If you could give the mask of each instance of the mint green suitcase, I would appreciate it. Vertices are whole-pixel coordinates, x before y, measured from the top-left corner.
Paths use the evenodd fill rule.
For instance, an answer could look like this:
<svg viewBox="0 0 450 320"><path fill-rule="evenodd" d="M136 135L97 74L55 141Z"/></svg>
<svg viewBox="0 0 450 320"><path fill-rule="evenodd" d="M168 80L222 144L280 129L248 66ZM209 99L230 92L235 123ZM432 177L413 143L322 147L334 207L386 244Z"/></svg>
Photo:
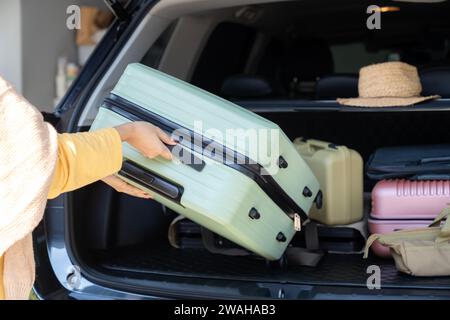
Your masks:
<svg viewBox="0 0 450 320"><path fill-rule="evenodd" d="M295 233L301 226L301 220L305 221L312 205L321 206L321 195L318 182L309 168L296 151L292 143L277 125L247 110L178 79L140 64L130 64L109 97L104 101L90 130L115 126L131 121L141 120L150 122L169 133L176 132L173 136L180 143L172 149L175 160L168 161L161 158L147 159L127 143L123 145L124 164L118 176L130 183L154 195L154 199L171 209L214 232L269 260L279 259Z"/></svg>

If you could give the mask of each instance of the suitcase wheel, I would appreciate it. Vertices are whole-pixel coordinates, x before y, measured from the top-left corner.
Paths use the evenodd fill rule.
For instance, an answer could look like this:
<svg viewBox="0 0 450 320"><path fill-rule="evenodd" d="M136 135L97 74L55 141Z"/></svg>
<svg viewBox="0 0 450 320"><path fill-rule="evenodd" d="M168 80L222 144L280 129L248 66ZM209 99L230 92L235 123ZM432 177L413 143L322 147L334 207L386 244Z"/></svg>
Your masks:
<svg viewBox="0 0 450 320"><path fill-rule="evenodd" d="M268 260L266 260L266 267L269 269L283 269L287 267L287 259L285 255L283 254L281 258L277 260L272 261Z"/></svg>

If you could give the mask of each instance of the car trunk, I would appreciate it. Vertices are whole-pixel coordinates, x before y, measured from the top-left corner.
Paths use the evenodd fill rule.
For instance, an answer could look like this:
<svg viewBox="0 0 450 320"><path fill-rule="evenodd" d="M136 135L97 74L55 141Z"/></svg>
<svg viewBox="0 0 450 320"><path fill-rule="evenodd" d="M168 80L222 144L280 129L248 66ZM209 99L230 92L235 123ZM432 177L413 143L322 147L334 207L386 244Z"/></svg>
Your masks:
<svg viewBox="0 0 450 320"><path fill-rule="evenodd" d="M73 209L69 228L72 239L72 250L85 269L95 270L98 279L104 276L122 283L130 282L134 279L163 279L168 282L174 281L178 278L194 278L207 284L215 280L223 280L248 282L281 283L341 287L366 288L368 265L378 265L381 269L381 284L383 289L393 288L450 290L450 277L430 278L414 277L398 273L392 260L380 259L371 254L368 260L364 260L361 254L326 254L318 267L303 267L270 263L254 257L232 257L209 253L206 249L178 249L170 246L167 234L169 223L176 217L176 213L166 210L153 201L138 199L117 193L102 183L96 183L73 193L72 197ZM317 110L290 112L269 112L262 115L279 124L291 139L300 136L324 140L345 145L360 152L365 162L374 150L382 146L442 143L450 141L448 126L450 122L450 113L446 111L421 111L405 108L395 112L371 112L367 109L334 112ZM365 190L368 195L374 183L366 179ZM368 196L366 206L371 210Z"/></svg>

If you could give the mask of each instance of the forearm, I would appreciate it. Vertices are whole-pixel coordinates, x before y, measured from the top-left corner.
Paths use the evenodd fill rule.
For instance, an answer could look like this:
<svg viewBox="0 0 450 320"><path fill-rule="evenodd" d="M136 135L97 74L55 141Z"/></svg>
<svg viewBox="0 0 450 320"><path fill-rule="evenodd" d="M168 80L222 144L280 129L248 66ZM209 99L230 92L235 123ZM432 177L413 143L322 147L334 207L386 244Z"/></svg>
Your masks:
<svg viewBox="0 0 450 320"><path fill-rule="evenodd" d="M111 175L119 171L122 164L122 142L127 142L142 153L145 156L149 158L160 156L168 160L172 159L171 153L165 144L176 144L173 140L160 129L148 123L138 121L123 124L113 128L103 129L93 132L59 135L58 144L58 158L55 173L48 197L53 198L64 192L71 191Z"/></svg>
<svg viewBox="0 0 450 320"><path fill-rule="evenodd" d="M106 177L119 171L122 163L122 137L118 130L112 128L92 132L72 134L62 134L58 136L58 159L48 197L53 198L57 197L59 194L79 188Z"/></svg>

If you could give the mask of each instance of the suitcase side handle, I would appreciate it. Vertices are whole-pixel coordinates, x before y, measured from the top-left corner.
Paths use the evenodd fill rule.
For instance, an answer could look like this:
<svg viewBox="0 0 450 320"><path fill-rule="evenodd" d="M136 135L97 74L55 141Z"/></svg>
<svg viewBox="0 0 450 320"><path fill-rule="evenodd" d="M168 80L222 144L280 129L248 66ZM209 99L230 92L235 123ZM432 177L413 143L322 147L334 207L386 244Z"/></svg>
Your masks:
<svg viewBox="0 0 450 320"><path fill-rule="evenodd" d="M299 144L305 144L310 154L314 154L316 152L322 150L332 149L337 150L339 146L333 143L312 139L307 139L302 137L295 139L294 143L296 142Z"/></svg>
<svg viewBox="0 0 450 320"><path fill-rule="evenodd" d="M328 149L333 149L337 150L338 148L338 146L336 144L313 139L309 139L306 143L307 143L310 149L317 151L317 150Z"/></svg>
<svg viewBox="0 0 450 320"><path fill-rule="evenodd" d="M119 173L122 176L146 188L151 190L176 202L180 203L181 197L183 193L183 188L175 183L171 182L160 176L152 172L129 160L125 160Z"/></svg>

